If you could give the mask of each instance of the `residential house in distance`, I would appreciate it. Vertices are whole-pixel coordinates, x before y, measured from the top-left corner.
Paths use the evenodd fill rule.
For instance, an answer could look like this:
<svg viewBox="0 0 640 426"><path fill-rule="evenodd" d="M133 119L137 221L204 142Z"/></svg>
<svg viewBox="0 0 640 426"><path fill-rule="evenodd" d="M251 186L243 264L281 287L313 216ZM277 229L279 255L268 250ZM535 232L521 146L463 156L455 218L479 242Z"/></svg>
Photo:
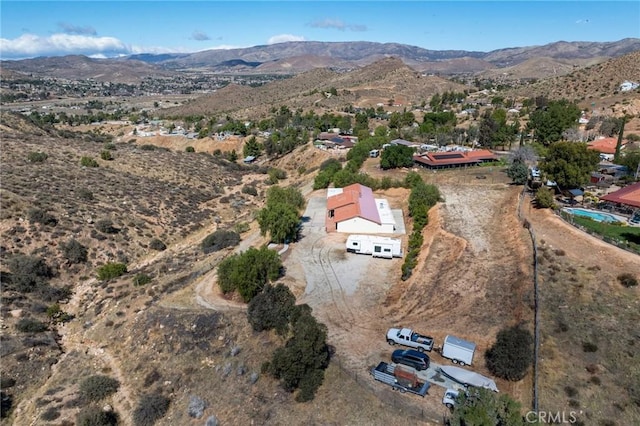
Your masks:
<svg viewBox="0 0 640 426"><path fill-rule="evenodd" d="M587 144L588 149L599 151L601 159L611 161L613 158L615 153L617 142L617 138L611 137L606 138L602 138L592 141ZM624 146L624 140L621 148L622 150Z"/></svg>
<svg viewBox="0 0 640 426"><path fill-rule="evenodd" d="M396 223L388 201L384 199L376 199L371 188L358 184L354 184L341 188L329 188L327 192L327 213L325 221L326 232L340 232L356 234L377 234L394 233L396 229Z"/></svg>
<svg viewBox="0 0 640 426"><path fill-rule="evenodd" d="M422 144L415 142L409 141L402 139L395 139L391 141L390 140L390 145L399 145L406 146L412 148L416 151L420 146Z"/></svg>
<svg viewBox="0 0 640 426"><path fill-rule="evenodd" d="M628 81L624 81L619 87L619 91L624 92L633 90L639 87L640 87L640 84L636 82Z"/></svg>

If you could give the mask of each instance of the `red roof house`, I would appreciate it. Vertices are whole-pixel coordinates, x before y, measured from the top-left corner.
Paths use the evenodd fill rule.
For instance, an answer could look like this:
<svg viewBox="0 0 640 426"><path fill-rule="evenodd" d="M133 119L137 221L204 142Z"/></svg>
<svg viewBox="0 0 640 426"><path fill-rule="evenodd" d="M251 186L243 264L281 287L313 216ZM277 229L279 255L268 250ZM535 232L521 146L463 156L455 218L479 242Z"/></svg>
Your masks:
<svg viewBox="0 0 640 426"><path fill-rule="evenodd" d="M413 157L414 162L426 167L434 169L438 168L455 167L475 165L485 162L498 160L498 158L493 152L483 149L482 150L460 151L438 152L429 152L419 155Z"/></svg>
<svg viewBox="0 0 640 426"><path fill-rule="evenodd" d="M604 154L615 154L615 151L617 143L617 138L609 137L607 138L597 139L593 141L588 143L588 149L592 149Z"/></svg>
<svg viewBox="0 0 640 426"><path fill-rule="evenodd" d="M621 204L637 208L640 208L640 182L638 182L633 184L625 186L619 190L600 197L600 200L608 201L614 203Z"/></svg>
<svg viewBox="0 0 640 426"><path fill-rule="evenodd" d="M373 233L392 233L395 229L395 223L388 204L383 200L376 200L371 188L358 184L353 184L342 188L341 192L327 197L327 213L325 221L326 232Z"/></svg>

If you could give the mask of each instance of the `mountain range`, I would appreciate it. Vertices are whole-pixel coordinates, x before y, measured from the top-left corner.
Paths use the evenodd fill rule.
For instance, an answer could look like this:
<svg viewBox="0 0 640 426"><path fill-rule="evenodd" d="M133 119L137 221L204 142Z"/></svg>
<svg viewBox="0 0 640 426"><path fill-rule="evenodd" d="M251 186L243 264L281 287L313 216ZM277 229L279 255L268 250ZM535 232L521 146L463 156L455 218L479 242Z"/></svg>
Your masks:
<svg viewBox="0 0 640 426"><path fill-rule="evenodd" d="M478 73L515 67L528 61L545 59L546 74L534 76L525 75L520 78L540 78L577 67L587 66L636 51L640 51L640 38L627 38L613 42L569 42L561 41L541 46L515 47L495 50L488 52L457 50L432 50L396 43L354 42L289 42L245 48L224 50L219 49L180 54L141 54L109 59L95 59L82 56L44 57L14 61L2 61L2 68L36 75L65 78L95 78L100 80L106 75L110 75L109 80L114 81L113 77L149 74L159 76L182 72L234 73L243 74L296 74L316 68L328 68L338 71L345 71L357 69L387 57L395 57L418 72L443 74Z"/></svg>

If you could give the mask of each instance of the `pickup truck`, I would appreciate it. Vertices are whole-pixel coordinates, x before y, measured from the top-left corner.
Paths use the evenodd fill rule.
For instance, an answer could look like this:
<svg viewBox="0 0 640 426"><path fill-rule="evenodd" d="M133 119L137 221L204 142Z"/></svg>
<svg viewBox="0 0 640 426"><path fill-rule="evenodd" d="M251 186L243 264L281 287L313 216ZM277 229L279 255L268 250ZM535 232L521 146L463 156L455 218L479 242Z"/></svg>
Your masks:
<svg viewBox="0 0 640 426"><path fill-rule="evenodd" d="M426 381L419 379L415 372L403 369L402 366L394 365L384 362L380 362L377 367L372 368L370 372L375 379L391 386L394 390L398 390L402 393L408 392L424 397L430 387L430 383Z"/></svg>
<svg viewBox="0 0 640 426"><path fill-rule="evenodd" d="M434 339L416 332L408 328L390 328L387 332L386 340L391 345L399 344L413 348L414 348L421 352L425 351L430 351L433 349Z"/></svg>

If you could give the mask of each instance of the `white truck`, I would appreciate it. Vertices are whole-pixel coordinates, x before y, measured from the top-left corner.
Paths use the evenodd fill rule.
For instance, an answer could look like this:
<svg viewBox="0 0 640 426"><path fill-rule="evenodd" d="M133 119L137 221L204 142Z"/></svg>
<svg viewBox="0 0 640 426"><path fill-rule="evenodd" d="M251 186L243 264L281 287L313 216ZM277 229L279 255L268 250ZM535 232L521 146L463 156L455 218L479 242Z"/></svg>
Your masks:
<svg viewBox="0 0 640 426"><path fill-rule="evenodd" d="M380 257L390 259L394 257L401 257L403 256L401 244L401 240L387 237L382 237L370 235L351 235L347 238L346 245L347 252L362 254L369 254L373 257Z"/></svg>
<svg viewBox="0 0 640 426"><path fill-rule="evenodd" d="M446 406L451 409L455 406L456 400L459 395L459 391L455 389L446 389L445 393L442 400L442 403Z"/></svg>
<svg viewBox="0 0 640 426"><path fill-rule="evenodd" d="M440 366L439 369L443 375L464 386L467 387L471 386L485 388L498 393L498 390L495 381L478 373L455 366Z"/></svg>
<svg viewBox="0 0 640 426"><path fill-rule="evenodd" d="M471 365L476 347L475 343L470 342L451 335L447 335L444 340L441 353L442 356L451 360L454 364L467 365Z"/></svg>
<svg viewBox="0 0 640 426"><path fill-rule="evenodd" d="M416 332L408 328L390 328L387 332L386 338L388 343L391 345L399 344L413 348L414 348L421 352L433 350L434 340L433 338Z"/></svg>

